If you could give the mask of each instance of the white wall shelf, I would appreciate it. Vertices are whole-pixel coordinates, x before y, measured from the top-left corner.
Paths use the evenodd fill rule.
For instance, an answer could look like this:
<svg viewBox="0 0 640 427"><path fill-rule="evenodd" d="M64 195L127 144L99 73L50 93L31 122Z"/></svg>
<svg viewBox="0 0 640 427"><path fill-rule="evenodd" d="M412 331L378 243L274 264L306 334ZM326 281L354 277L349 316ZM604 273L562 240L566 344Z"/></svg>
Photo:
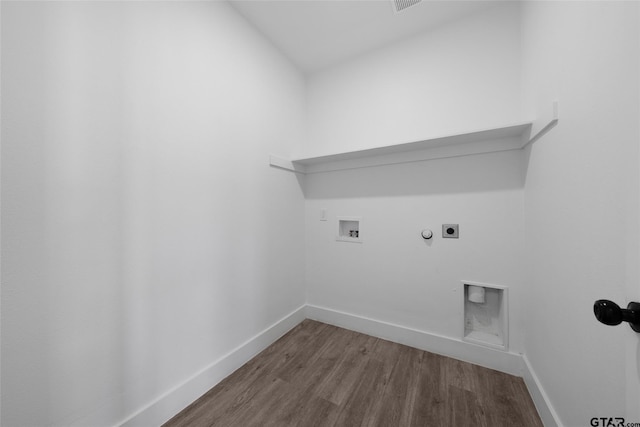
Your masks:
<svg viewBox="0 0 640 427"><path fill-rule="evenodd" d="M435 137L413 142L396 144L347 152L329 154L291 159L287 159L274 155L270 155L270 165L276 167L304 174L404 163L469 155L521 149L540 138L558 123L558 103L554 102L551 117L543 121L531 121L497 126L489 128Z"/></svg>

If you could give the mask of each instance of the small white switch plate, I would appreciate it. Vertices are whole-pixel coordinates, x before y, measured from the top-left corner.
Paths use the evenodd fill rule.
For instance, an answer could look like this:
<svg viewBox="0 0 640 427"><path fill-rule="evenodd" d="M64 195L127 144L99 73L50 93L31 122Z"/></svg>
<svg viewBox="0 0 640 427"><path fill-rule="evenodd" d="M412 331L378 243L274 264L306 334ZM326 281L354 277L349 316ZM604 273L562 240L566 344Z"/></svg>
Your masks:
<svg viewBox="0 0 640 427"><path fill-rule="evenodd" d="M326 208L322 208L320 212L320 221L327 221L327 210Z"/></svg>

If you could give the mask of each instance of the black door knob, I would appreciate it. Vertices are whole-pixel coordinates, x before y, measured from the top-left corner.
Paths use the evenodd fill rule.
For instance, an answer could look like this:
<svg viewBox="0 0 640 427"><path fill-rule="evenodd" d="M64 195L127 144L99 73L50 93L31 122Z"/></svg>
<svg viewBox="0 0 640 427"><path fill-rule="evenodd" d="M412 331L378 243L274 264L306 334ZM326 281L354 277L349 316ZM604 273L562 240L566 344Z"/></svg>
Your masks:
<svg viewBox="0 0 640 427"><path fill-rule="evenodd" d="M627 309L622 309L614 302L607 300L597 300L594 304L594 313L597 320L604 324L613 326L621 323L624 321L629 322L632 329L637 332L640 332L640 303L634 302L630 302L627 307Z"/></svg>

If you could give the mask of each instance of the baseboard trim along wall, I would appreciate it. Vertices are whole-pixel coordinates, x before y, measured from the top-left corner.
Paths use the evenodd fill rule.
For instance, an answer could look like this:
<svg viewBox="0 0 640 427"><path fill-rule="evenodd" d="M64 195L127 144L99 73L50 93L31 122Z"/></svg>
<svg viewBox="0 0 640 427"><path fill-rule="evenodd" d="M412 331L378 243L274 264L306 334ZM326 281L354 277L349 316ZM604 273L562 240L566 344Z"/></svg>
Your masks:
<svg viewBox="0 0 640 427"><path fill-rule="evenodd" d="M523 364L521 355L485 347L471 343L390 323L313 305L306 305L306 317L311 319L341 327L409 346L461 360L514 375L521 376L521 371Z"/></svg>
<svg viewBox="0 0 640 427"><path fill-rule="evenodd" d="M514 375L522 377L531 395L543 423L547 427L563 427L556 414L529 363L524 355L485 347L460 340L365 317L313 305L306 305L306 312L307 318L391 341L435 353Z"/></svg>
<svg viewBox="0 0 640 427"><path fill-rule="evenodd" d="M442 355L522 377L531 395L543 423L547 427L563 427L560 422L526 356L516 353L506 352L443 336L390 323L314 305L306 305L297 309L178 385L168 391L117 425L121 427L145 427L151 425L160 425L167 421L249 360L307 318Z"/></svg>
<svg viewBox="0 0 640 427"><path fill-rule="evenodd" d="M540 417L545 427L564 427L560 420L540 382L527 357L523 354L522 356L525 368L522 376L537 409Z"/></svg>
<svg viewBox="0 0 640 427"><path fill-rule="evenodd" d="M183 382L168 391L117 425L123 427L147 427L153 425L161 425L167 421L218 383L288 332L305 319L305 305L297 309L212 363Z"/></svg>

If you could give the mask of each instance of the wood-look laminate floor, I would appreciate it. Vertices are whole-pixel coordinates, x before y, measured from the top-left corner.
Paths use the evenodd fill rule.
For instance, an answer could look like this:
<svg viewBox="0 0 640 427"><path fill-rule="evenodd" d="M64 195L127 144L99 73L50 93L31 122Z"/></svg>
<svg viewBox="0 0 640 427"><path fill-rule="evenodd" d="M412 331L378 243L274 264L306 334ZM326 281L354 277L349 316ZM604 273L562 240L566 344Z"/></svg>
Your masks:
<svg viewBox="0 0 640 427"><path fill-rule="evenodd" d="M329 325L306 320L213 388L165 424L165 427L232 426L244 427L251 426L429 426L484 426L488 427L543 426L521 378Z"/></svg>

